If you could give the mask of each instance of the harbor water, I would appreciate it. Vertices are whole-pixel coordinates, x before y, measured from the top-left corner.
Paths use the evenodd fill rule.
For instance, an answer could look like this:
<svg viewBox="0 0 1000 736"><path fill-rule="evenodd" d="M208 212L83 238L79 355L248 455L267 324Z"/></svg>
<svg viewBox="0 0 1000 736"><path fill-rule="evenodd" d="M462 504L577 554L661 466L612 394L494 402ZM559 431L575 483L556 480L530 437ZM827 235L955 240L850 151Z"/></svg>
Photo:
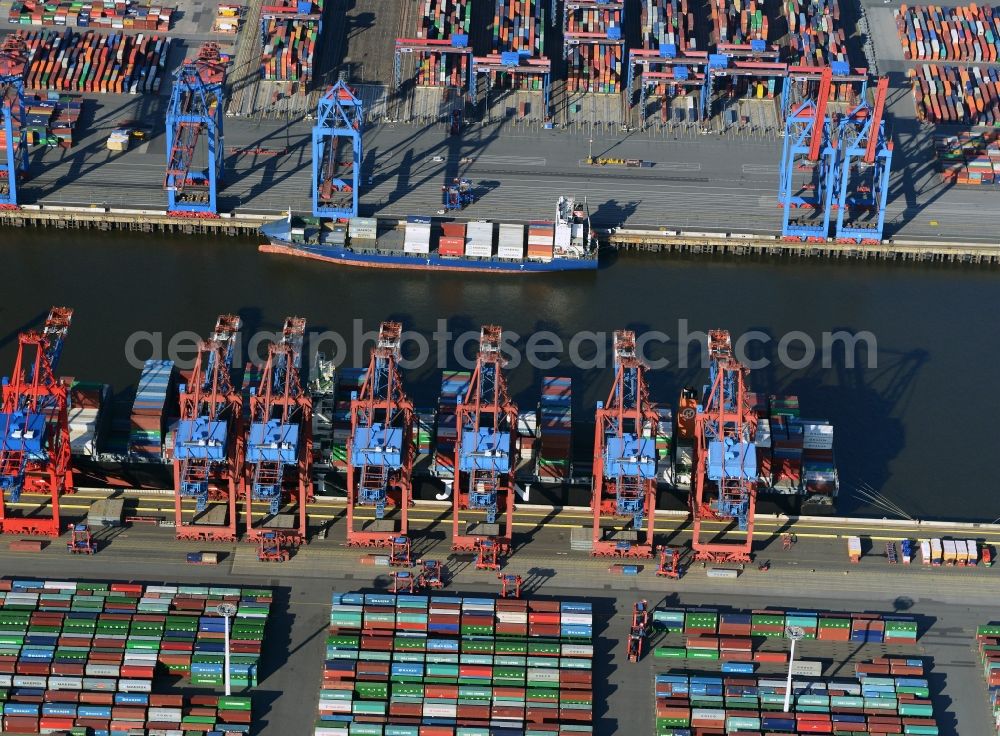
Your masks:
<svg viewBox="0 0 1000 736"><path fill-rule="evenodd" d="M511 388L523 408L534 408L543 374L573 377L574 419L590 415L595 401L606 399L612 378L610 343L613 330L626 327L646 336L646 356L669 364L649 372L654 400L673 405L682 386L705 384L707 373L698 358L697 332L719 327L749 338L747 356L767 364L751 372L750 383L755 392L798 395L804 417L832 420L836 428L834 444L841 476L840 512L852 515L888 515L853 492L857 487L874 489L915 518L991 521L1000 514L994 491L998 441L1000 343L991 319L1000 296L995 270L977 266L687 257L640 253L612 254L599 272L535 275L455 274L346 268L257 252L256 241L221 238L6 229L0 232L6 258L0 372L11 372L19 330L39 326L51 304L75 307L74 319L58 373L112 384L116 393L129 391L141 372L126 357L131 337L139 358L152 357L150 344L166 345L180 330L206 335L220 312L237 312L243 319L245 336L279 329L286 315L304 316L320 350L337 353L333 332L342 337L348 353L337 355L347 366L363 363L353 348L358 332L375 330L388 317L423 336L431 347L429 357L406 371L407 385L418 406L434 406L442 367L459 368L451 349L460 334L494 322L519 335L513 346L523 352L530 336L544 330L565 342L561 354L544 352L547 342L535 344L537 354L559 364L538 367L523 360L511 371ZM824 336L840 332L869 334L859 345L878 345L874 355L827 337L833 348L823 353ZM454 336L445 351L447 366L439 365L437 352L443 338L440 319ZM806 342L817 346L814 359L803 353ZM405 353L416 358L416 341L410 341ZM577 361L571 360L569 342L574 341ZM576 429L592 434L592 423ZM592 367L604 355L606 367Z"/></svg>

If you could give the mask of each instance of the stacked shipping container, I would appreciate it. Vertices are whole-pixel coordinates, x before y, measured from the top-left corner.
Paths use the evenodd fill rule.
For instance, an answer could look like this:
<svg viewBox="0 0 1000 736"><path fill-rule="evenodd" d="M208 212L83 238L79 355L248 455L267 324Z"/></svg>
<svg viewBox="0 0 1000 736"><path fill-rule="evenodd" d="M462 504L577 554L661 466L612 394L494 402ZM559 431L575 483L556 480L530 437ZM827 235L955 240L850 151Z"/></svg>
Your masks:
<svg viewBox="0 0 1000 736"><path fill-rule="evenodd" d="M928 122L991 126L1000 124L1000 70L990 67L960 67L923 64L919 68L908 70L907 74L911 79L917 118Z"/></svg>
<svg viewBox="0 0 1000 736"><path fill-rule="evenodd" d="M471 0L422 0L418 14L419 21L415 37L419 39L436 40L453 40L458 46L468 47L467 39L471 25ZM421 86L444 86L464 88L469 77L470 55L465 53L420 53L417 75L417 84ZM461 42L460 37L465 37L465 43Z"/></svg>
<svg viewBox="0 0 1000 736"><path fill-rule="evenodd" d="M414 736L421 734L478 736L502 728L505 733L574 734L592 733L592 615L589 603L551 601L497 600L483 598L366 594L333 594L319 714L314 733L318 736L345 736L351 734Z"/></svg>
<svg viewBox="0 0 1000 736"><path fill-rule="evenodd" d="M528 227L527 258L531 260L547 261L553 258L555 232L554 223L538 222L531 222Z"/></svg>
<svg viewBox="0 0 1000 736"><path fill-rule="evenodd" d="M765 404L761 395L751 394L751 405L759 417L755 442L758 461L758 480L763 487L783 492L795 493L802 491L812 494L832 496L837 492L838 480L833 451L833 427L828 421L801 419L798 396L771 396Z"/></svg>
<svg viewBox="0 0 1000 736"><path fill-rule="evenodd" d="M1000 134L991 131L980 133L963 132L957 135L949 135L935 136L935 152L942 179L950 184L977 185L995 184L1000 178Z"/></svg>
<svg viewBox="0 0 1000 736"><path fill-rule="evenodd" d="M701 733L789 733L924 734L930 736L938 734L928 683L920 660L912 660L916 676L898 677L880 677L859 673L852 679L792 681L791 711L782 713L786 691L785 678L699 676L677 673L657 674L655 680L656 736L689 736L691 729Z"/></svg>
<svg viewBox="0 0 1000 736"><path fill-rule="evenodd" d="M541 398L539 406L539 446L537 455L536 472L540 480L561 480L570 477L572 468L572 380L567 377L545 377L542 381Z"/></svg>
<svg viewBox="0 0 1000 736"><path fill-rule="evenodd" d="M104 407L110 404L111 387L105 384L78 382L74 382L71 388L68 412L71 452L76 455L93 456L97 454L101 427L104 417Z"/></svg>
<svg viewBox="0 0 1000 736"><path fill-rule="evenodd" d="M760 0L713 0L709 3L713 30L711 44L747 44L753 41L768 41L768 20L764 5Z"/></svg>
<svg viewBox="0 0 1000 736"><path fill-rule="evenodd" d="M550 4L545 0L496 0L493 27L492 49L494 54L517 53L521 58L545 59L545 45L546 25L545 10ZM543 87L542 77L538 75L512 74L501 72L494 72L493 84L501 88L527 89L540 92Z"/></svg>
<svg viewBox="0 0 1000 736"><path fill-rule="evenodd" d="M270 81L300 82L308 89L312 81L314 59L317 45L322 29L323 0L270 0L260 8L264 32L264 47L261 59L262 79Z"/></svg>
<svg viewBox="0 0 1000 736"><path fill-rule="evenodd" d="M128 443L128 454L134 459L149 461L159 461L163 459L164 431L167 425L169 411L174 400L173 361L147 360L140 377L130 417L130 431Z"/></svg>
<svg viewBox="0 0 1000 736"><path fill-rule="evenodd" d="M788 25L789 37L787 41L789 58L794 62L806 65L826 66L833 62L848 62L845 31L840 22L840 13L839 0L782 0L782 10Z"/></svg>
<svg viewBox="0 0 1000 736"><path fill-rule="evenodd" d="M678 54L682 54L686 51L696 49L696 43L693 35L694 27L694 14L688 12L688 0L641 0L640 30L642 37L642 48L648 50L658 50L665 44L673 46Z"/></svg>
<svg viewBox="0 0 1000 736"><path fill-rule="evenodd" d="M68 30L64 32L44 31L24 34L28 47L28 63L25 75L25 87L30 90L54 90L72 92L124 94L154 93L158 91L169 54L170 39L140 35L132 36L121 33L106 35L91 31L80 34Z"/></svg>
<svg viewBox="0 0 1000 736"><path fill-rule="evenodd" d="M222 601L238 607L231 629L231 677L236 686L254 686L271 597L270 591L229 587L163 586L7 579L0 582L0 687L7 688L4 709L4 731L33 732L81 728L98 732L164 729L207 731L219 727L231 732L247 733L251 722L250 699L151 694L154 677L161 670L189 678L192 685L219 686L222 682L223 621L215 610Z"/></svg>
<svg viewBox="0 0 1000 736"><path fill-rule="evenodd" d="M992 709L992 719L997 735L1000 736L1000 626L992 624L978 627L976 637L980 660L986 682L989 702Z"/></svg>
<svg viewBox="0 0 1000 736"><path fill-rule="evenodd" d="M937 60L980 62L996 62L1000 40L1000 9L971 4L949 8L934 6L920 6L910 7L903 5L894 12L898 34L903 48L904 59L932 61Z"/></svg>
<svg viewBox="0 0 1000 736"><path fill-rule="evenodd" d="M96 27L120 30L145 30L163 32L170 30L174 9L147 2L136 2L132 0L89 0L60 0L56 2L41 2L37 0L14 0L8 15L8 23L21 25Z"/></svg>
<svg viewBox="0 0 1000 736"><path fill-rule="evenodd" d="M592 0L565 4L565 37L567 44L567 86L570 92L586 92L608 94L616 94L620 92L624 83L624 66L627 55L622 37L624 17L624 2L617 1L604 2Z"/></svg>
<svg viewBox="0 0 1000 736"><path fill-rule="evenodd" d="M438 247L438 251L439 255L449 257L460 257L464 255L466 228L465 223L444 223L442 226L443 233L439 240Z"/></svg>
<svg viewBox="0 0 1000 736"><path fill-rule="evenodd" d="M454 456L457 437L457 405L459 397L464 399L468 391L471 373L464 371L445 371L443 374L437 414L437 422L434 467L434 474L441 478L450 479L454 477Z"/></svg>

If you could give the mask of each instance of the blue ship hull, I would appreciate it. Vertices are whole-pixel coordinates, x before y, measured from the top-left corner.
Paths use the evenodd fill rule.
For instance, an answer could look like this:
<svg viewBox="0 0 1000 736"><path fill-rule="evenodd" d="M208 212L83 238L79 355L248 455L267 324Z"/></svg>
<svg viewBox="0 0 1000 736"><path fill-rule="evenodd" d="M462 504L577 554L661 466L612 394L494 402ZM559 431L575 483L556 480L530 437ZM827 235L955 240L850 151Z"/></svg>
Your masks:
<svg viewBox="0 0 1000 736"><path fill-rule="evenodd" d="M523 260L519 261L457 257L443 257L434 253L424 256L378 253L359 253L345 246L326 244L293 243L289 237L289 230L286 221L282 220L264 225L260 229L269 242L259 247L260 252L275 253L358 267L450 271L511 273L542 273L568 271L596 271L599 265L597 255L586 258L555 258L547 262Z"/></svg>

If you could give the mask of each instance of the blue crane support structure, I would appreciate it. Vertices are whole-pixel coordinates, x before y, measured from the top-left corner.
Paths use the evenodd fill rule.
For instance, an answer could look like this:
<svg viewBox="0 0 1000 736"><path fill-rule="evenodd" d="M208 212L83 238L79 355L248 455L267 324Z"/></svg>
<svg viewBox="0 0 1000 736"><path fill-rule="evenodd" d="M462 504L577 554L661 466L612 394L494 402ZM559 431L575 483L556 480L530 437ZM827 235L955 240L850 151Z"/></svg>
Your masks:
<svg viewBox="0 0 1000 736"><path fill-rule="evenodd" d="M638 89L641 120L645 121L647 117L647 103L650 91L660 85L666 86L670 97L685 94L696 95L697 103L694 108L698 119L684 122L700 122L704 119L707 100L706 72L708 60L707 51L688 50L679 56L676 44L661 44L659 49L631 49L629 55L627 88L629 96L629 105L634 104L636 72L638 68ZM663 109L666 110L667 98L663 98Z"/></svg>
<svg viewBox="0 0 1000 736"><path fill-rule="evenodd" d="M694 492L690 494L692 518L692 547L696 561L729 562L750 562L756 503L757 470L755 444L757 418L751 407L746 379L749 370L734 357L729 331L711 330L708 337L710 384L706 386L695 419L695 463ZM707 540L703 523L709 520L730 522L730 528Z"/></svg>
<svg viewBox="0 0 1000 736"><path fill-rule="evenodd" d="M24 74L27 61L26 42L20 34L11 34L5 38L0 50L0 131L4 139L3 157L0 161L0 208L12 208L18 206L18 180L26 177L29 165L27 146L27 127L24 94Z"/></svg>
<svg viewBox="0 0 1000 736"><path fill-rule="evenodd" d="M506 363L501 351L502 331L498 325L482 326L478 354L466 395L459 398L457 406L457 439L455 447L455 476L452 496L453 510L452 549L456 551L478 551L485 541L496 558L511 551L514 503L514 474L519 458L517 430L517 406L509 396L504 370ZM485 525L463 527L462 510L479 512L485 516ZM485 527L488 533L475 533Z"/></svg>
<svg viewBox="0 0 1000 736"><path fill-rule="evenodd" d="M167 160L164 184L168 197L168 210L169 214L208 216L217 214L217 193L223 177L224 158L223 131L225 69L217 43L205 43L195 58L186 60L175 73L166 120L166 139ZM200 157L200 142L203 138L207 149L207 163L204 168L199 168L194 161Z"/></svg>
<svg viewBox="0 0 1000 736"><path fill-rule="evenodd" d="M313 213L314 217L349 218L358 216L360 176L363 159L362 133L364 116L361 102L343 80L340 80L319 99L317 111L317 122L312 131L312 187ZM349 141L350 160L342 160L341 155L341 144Z"/></svg>
<svg viewBox="0 0 1000 736"><path fill-rule="evenodd" d="M837 190L838 206L835 239L839 242L877 244L882 240L889 187L893 147L886 130L884 114L889 78L883 77L877 81L873 102L869 103L867 96L840 121L838 128Z"/></svg>
<svg viewBox="0 0 1000 736"><path fill-rule="evenodd" d="M307 540L307 504L312 495L312 398L304 389L301 376L302 352L306 320L299 317L289 317L284 321L281 339L269 345L268 354L258 385L250 388L248 433L246 443L242 493L247 541L257 542L265 534L272 535L282 549L298 547ZM290 508L291 514L282 514L282 508ZM257 511L260 506L266 506L266 512ZM290 525L282 522L291 519L294 523Z"/></svg>
<svg viewBox="0 0 1000 736"><path fill-rule="evenodd" d="M378 337L360 392L353 392L351 399L351 433L348 443L347 474L347 545L352 546L377 547L391 546L393 538L406 537L408 530L408 510L412 503L412 473L416 449L413 441L414 421L413 406L403 387L399 366L402 325L397 322L385 322L380 325ZM373 509L375 520L367 528L355 529L357 508ZM396 507L399 520L386 519L386 506Z"/></svg>
<svg viewBox="0 0 1000 736"><path fill-rule="evenodd" d="M592 506L593 519L592 556L652 558L655 517L657 458L654 435L660 418L656 407L650 400L644 365L637 354L635 333L626 329L614 332L615 377L607 402L597 402L596 411ZM627 521L631 524L622 529L601 525L606 519Z"/></svg>
<svg viewBox="0 0 1000 736"><path fill-rule="evenodd" d="M221 315L210 338L199 345L199 353L189 383L181 385L179 394L180 414L176 432L174 453L175 509L175 532L177 539L220 541L235 541L237 534L236 503L243 466L242 397L232 379L232 362L241 322L236 315ZM195 501L195 510L188 521L184 508L184 501ZM218 518L219 510L226 513L225 519Z"/></svg>
<svg viewBox="0 0 1000 736"><path fill-rule="evenodd" d="M829 236L833 209L840 205L833 197L837 187L838 152L835 127L828 110L834 85L858 84L858 99L865 100L867 96L868 72L864 69L852 70L846 62L833 62L827 67L789 66L782 92L782 108L785 112L785 131L779 177L778 201L783 210L782 237L788 241L825 242ZM800 216L792 210L809 210L811 214Z"/></svg>
<svg viewBox="0 0 1000 736"><path fill-rule="evenodd" d="M58 536L61 531L59 498L73 490L68 414L68 386L54 375L74 311L63 307L52 307L41 331L31 330L20 333L13 373L2 381L2 406L0 410L0 477L0 525L3 533ZM14 515L10 506L18 503L23 495L48 496L48 516L41 512L42 505L31 515Z"/></svg>

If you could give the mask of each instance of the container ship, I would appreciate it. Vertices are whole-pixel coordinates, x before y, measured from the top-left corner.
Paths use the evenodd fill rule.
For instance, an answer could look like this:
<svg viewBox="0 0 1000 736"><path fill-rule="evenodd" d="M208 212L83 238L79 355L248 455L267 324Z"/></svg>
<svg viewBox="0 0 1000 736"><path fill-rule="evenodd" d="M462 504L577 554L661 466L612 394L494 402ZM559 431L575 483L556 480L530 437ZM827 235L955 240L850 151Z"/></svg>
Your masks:
<svg viewBox="0 0 1000 736"><path fill-rule="evenodd" d="M448 271L514 273L540 273L596 270L598 266L598 246L586 207L571 197L559 197L555 221L524 224L482 221L434 223L431 217L410 215L404 223L379 221L374 218L353 218L342 222L313 217L296 217L289 211L288 217L262 226L261 231L268 241L258 248L262 252L296 256L332 263L359 267Z"/></svg>
<svg viewBox="0 0 1000 736"><path fill-rule="evenodd" d="M172 488L172 464L178 413L177 387L184 377L170 361L148 361L141 373L136 396L114 399L109 385L76 382L71 390L70 433L78 486L103 485L136 488ZM827 420L804 418L797 397L753 394L749 397L758 419L755 441L757 490L762 500L771 499L776 506L808 513L833 513L840 486L833 451L834 426ZM517 424L518 443L522 450L515 477L520 485L533 484L532 496L546 503L589 504L593 465L593 416L574 406L575 381L563 376L544 376L529 409L520 411ZM310 367L309 391L313 400L313 480L318 493L336 493L343 488L351 428L350 411L351 397L364 383L365 369L334 366L319 354ZM467 389L471 374L466 371L444 371L438 396L414 408L413 443L416 449L414 476L422 489L418 497L430 498L453 479L457 402ZM676 407L658 405L659 422L648 430L655 443L658 486L679 498L681 508L691 488L694 448L694 419L699 403L695 390L685 388ZM248 363L240 380L245 398L259 381L261 369Z"/></svg>

